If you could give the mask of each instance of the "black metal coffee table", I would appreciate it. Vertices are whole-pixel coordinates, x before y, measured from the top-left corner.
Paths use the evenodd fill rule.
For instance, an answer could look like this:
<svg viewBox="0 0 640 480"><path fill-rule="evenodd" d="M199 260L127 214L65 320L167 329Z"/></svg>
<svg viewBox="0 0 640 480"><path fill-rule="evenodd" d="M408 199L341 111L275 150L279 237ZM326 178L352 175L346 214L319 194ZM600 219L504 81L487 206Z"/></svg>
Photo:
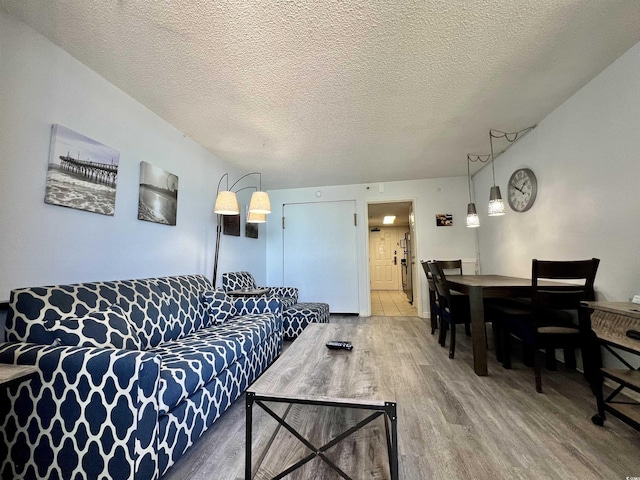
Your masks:
<svg viewBox="0 0 640 480"><path fill-rule="evenodd" d="M389 362L382 362L380 356L376 354L376 345L385 340L380 332L373 333L369 326L322 324L311 324L305 330L285 352L246 392L246 454L245 479L252 479L252 418L254 406L259 406L309 449L309 454L274 477L279 480L317 457L327 464L343 478L349 480L349 476L325 455L326 451L380 416L384 417L391 480L398 480L397 414L395 393L392 384L394 372L388 371ZM371 410L371 414L324 445L316 446L295 429L286 419L286 414L281 416L268 406L267 402L338 407ZM350 340L354 350L328 350L325 345L329 340Z"/></svg>

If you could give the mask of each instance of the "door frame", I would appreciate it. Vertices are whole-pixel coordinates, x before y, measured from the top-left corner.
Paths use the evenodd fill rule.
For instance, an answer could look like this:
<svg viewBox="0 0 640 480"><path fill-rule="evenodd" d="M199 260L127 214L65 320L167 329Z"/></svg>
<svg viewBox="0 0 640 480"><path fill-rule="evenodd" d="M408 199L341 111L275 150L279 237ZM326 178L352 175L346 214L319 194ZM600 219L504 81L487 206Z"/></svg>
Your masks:
<svg viewBox="0 0 640 480"><path fill-rule="evenodd" d="M412 236L412 252L415 260L412 266L413 282L412 286L414 299L414 306L417 311L417 316L421 318L423 310L422 286L424 281L422 277L418 275L417 265L419 262L419 248L418 221L417 202L415 197L402 197L398 198L388 198L372 201L365 201L366 234L364 235L365 247L367 258L366 276L365 281L367 286L365 296L366 296L365 303L367 316L371 316L371 292L370 288L371 282L371 277L369 257L370 252L368 210L370 204L384 204L393 203L410 202L413 211L414 221L413 227L410 222L409 230Z"/></svg>

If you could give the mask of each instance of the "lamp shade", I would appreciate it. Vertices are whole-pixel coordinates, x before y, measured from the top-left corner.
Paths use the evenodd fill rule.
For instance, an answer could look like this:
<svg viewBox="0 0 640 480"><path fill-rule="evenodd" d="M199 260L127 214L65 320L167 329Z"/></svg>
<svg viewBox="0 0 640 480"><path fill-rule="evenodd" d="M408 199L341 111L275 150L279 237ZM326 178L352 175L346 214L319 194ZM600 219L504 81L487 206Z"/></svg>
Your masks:
<svg viewBox="0 0 640 480"><path fill-rule="evenodd" d="M502 199L500 191L499 186L492 186L490 192L490 198L488 206L488 216L498 216L505 215L505 208L504 203Z"/></svg>
<svg viewBox="0 0 640 480"><path fill-rule="evenodd" d="M251 212L249 212L247 216L247 223L265 223L266 221L266 214L257 213Z"/></svg>
<svg viewBox="0 0 640 480"><path fill-rule="evenodd" d="M220 191L217 196L214 210L216 214L227 215L235 215L239 214L239 207L235 193L230 191Z"/></svg>
<svg viewBox="0 0 640 480"><path fill-rule="evenodd" d="M270 201L267 192L257 191L252 194L252 195L249 207L249 213L267 214L271 213Z"/></svg>
<svg viewBox="0 0 640 480"><path fill-rule="evenodd" d="M468 203L468 210L466 224L467 228L476 228L480 226L479 218L477 214L476 207L474 203Z"/></svg>

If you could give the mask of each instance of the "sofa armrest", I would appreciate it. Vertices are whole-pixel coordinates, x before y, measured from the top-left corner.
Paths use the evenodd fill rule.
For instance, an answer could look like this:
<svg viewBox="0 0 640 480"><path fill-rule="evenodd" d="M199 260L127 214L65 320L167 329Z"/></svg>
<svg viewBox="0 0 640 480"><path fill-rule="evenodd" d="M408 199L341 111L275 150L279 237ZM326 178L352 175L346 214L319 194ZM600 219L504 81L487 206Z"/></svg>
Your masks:
<svg viewBox="0 0 640 480"><path fill-rule="evenodd" d="M294 299L296 304L298 300L298 292L299 294L298 288L294 287L257 287L260 288L268 288L269 290L268 297L279 297L277 298L285 297L290 297Z"/></svg>
<svg viewBox="0 0 640 480"><path fill-rule="evenodd" d="M282 314L282 302L278 297L264 296L256 296L254 297L236 297L234 300L234 305L237 311L237 315L239 316L251 314L273 313L277 318L281 318Z"/></svg>
<svg viewBox="0 0 640 480"><path fill-rule="evenodd" d="M0 363L37 365L39 372L35 378L0 392L0 410L8 412L0 427L0 478L72 478L85 475L90 478L145 479L155 480L158 474L157 461L158 395L160 360L157 355L141 351L98 348L55 346L24 343L0 343Z"/></svg>

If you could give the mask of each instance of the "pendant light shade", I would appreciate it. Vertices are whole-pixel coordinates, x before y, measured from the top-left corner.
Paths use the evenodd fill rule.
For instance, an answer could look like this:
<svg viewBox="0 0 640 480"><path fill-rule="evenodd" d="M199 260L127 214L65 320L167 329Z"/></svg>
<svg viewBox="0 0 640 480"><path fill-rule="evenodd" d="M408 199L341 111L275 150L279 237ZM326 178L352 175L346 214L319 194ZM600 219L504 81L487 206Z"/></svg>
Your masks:
<svg viewBox="0 0 640 480"><path fill-rule="evenodd" d="M259 214L267 214L271 213L270 201L267 193L262 191L255 191L252 195L249 207L249 212Z"/></svg>
<svg viewBox="0 0 640 480"><path fill-rule="evenodd" d="M247 223L266 223L266 214L257 213L251 212L249 210L247 217Z"/></svg>
<svg viewBox="0 0 640 480"><path fill-rule="evenodd" d="M500 216L505 215L505 208L504 203L502 199L499 187L494 185L490 190L490 197L488 207L488 216Z"/></svg>
<svg viewBox="0 0 640 480"><path fill-rule="evenodd" d="M477 214L476 207L474 203L468 203L467 214L466 226L469 228L476 228L480 226L479 218Z"/></svg>
<svg viewBox="0 0 640 480"><path fill-rule="evenodd" d="M229 191L220 191L217 196L215 205L214 210L216 214L227 215L235 215L239 214L239 206L235 192Z"/></svg>

